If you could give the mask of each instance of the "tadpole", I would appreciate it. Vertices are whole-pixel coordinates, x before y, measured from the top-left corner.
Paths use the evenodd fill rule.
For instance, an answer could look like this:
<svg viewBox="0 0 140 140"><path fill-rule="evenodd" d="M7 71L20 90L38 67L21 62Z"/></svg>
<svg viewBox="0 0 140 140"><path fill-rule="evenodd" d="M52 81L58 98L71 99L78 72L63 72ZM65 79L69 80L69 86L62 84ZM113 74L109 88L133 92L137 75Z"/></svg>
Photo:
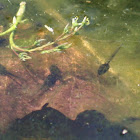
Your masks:
<svg viewBox="0 0 140 140"><path fill-rule="evenodd" d="M55 65L51 65L50 69L50 73L46 78L44 81L43 85L42 85L41 89L45 89L44 88L47 90L55 85L55 84L57 80L61 80L62 78L61 72L62 73L59 68Z"/></svg>
<svg viewBox="0 0 140 140"><path fill-rule="evenodd" d="M98 75L102 75L108 71L110 67L110 65L109 65L112 60L118 52L122 46L121 44L121 46L117 48L111 56L107 61L108 62L103 63L105 64L100 65L99 69L98 70Z"/></svg>
<svg viewBox="0 0 140 140"><path fill-rule="evenodd" d="M37 98L39 100L42 96L44 93L45 92L49 90L50 88L54 86L57 80L63 81L62 78L62 73L59 68L55 65L51 65L49 69L50 70L50 74L46 77L43 84L39 90L38 92L37 90L37 95L35 96L34 97L33 101L32 99L30 103L32 103L36 102Z"/></svg>

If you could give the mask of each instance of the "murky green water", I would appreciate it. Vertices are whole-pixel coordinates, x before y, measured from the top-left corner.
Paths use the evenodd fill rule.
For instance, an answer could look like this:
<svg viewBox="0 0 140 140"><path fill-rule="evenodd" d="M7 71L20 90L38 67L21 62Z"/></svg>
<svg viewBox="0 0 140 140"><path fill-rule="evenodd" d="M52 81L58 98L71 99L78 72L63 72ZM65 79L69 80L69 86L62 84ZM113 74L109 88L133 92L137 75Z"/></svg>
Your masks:
<svg viewBox="0 0 140 140"><path fill-rule="evenodd" d="M128 1L114 0L98 1L70 0L31 0L27 2L27 10L25 15L28 19L32 21L33 28L29 30L31 30L31 35L37 32L35 29L36 25L42 25L47 24L54 28L56 34L60 33L65 25L75 16L79 16L79 19L82 19L85 15L89 17L91 24L80 31L80 35L72 38L70 40L74 45L79 52L83 54L84 58L88 63L80 62L81 67L86 70L86 68L90 71L96 75L98 68L101 64L105 63L115 50L122 44L122 47L110 64L110 68L108 72L101 76L91 77L87 79L97 86L100 93L103 96L112 103L115 107L109 107L108 111L102 110L102 112L108 120L114 123L118 123L125 126L133 132L137 136L140 138L140 96L140 67L139 63L140 55L140 33L139 35L140 29L139 23L140 21L140 5L138 0L134 2L130 0ZM15 1L7 2L7 7L11 7L11 3L16 6L14 6L11 13L11 17L15 12L19 1ZM135 121L127 121L127 118L135 118ZM11 11L7 10L6 16ZM31 38L34 40L34 36Z"/></svg>

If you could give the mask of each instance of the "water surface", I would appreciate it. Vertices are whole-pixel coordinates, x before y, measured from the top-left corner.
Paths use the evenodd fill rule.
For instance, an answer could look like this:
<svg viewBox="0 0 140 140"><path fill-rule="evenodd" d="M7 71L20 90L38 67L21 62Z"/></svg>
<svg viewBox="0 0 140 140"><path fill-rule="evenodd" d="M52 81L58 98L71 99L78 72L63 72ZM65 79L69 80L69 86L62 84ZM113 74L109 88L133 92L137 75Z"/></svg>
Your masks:
<svg viewBox="0 0 140 140"><path fill-rule="evenodd" d="M66 75L73 76L78 76L83 80L93 85L95 90L93 94L97 99L101 96L106 99L100 102L100 100L93 103L92 100L88 100L88 105L86 101L84 106L87 110L95 109L100 112L103 113L107 120L113 123L118 123L126 127L131 130L135 135L140 137L140 120L139 122L140 114L140 71L139 60L140 56L139 41L140 36L139 31L140 13L138 1L133 3L131 0L122 2L109 0L110 1L97 1L93 2L91 1L57 0L41 0L39 1L35 0L27 1L27 8L25 16L29 19L32 26L29 30L31 35L31 42L35 39L35 35L38 30L37 28L42 28L46 24L50 26L54 29L55 33L52 38L54 38L60 34L67 23L70 23L72 18L78 15L80 21L84 16L88 16L90 20L91 24L89 26L85 27L79 32L80 34L71 38L67 41L73 43L72 48L68 51L69 53L64 54L64 60L60 61L63 55L61 53L56 55L57 60L54 59L55 55L53 55L42 63L53 63L57 61L58 65L65 71L67 71ZM121 49L110 63L110 68L108 72L101 76L97 76L97 71L100 65L106 62L112 54L120 45L122 45ZM19 1L14 0L10 4L7 0L7 7L13 7L12 11L10 16L10 10L5 10L4 14L12 17L16 11ZM37 58L33 60L36 67L40 65L41 67L45 69L39 62L35 61ZM72 119L77 118L70 115L66 112L61 112L63 113ZM73 63L68 64L66 59L73 58ZM5 23L1 22L7 27L8 25L5 18ZM72 102L69 102L68 106L72 106ZM28 41L25 35L25 43ZM70 89L71 93L76 93L71 89ZM16 42L21 44L20 39ZM84 91L84 93L88 94L88 91ZM110 103L107 106L106 101ZM77 80L72 82L75 84ZM82 101L84 102L84 97ZM60 89L55 91L59 91ZM50 33L47 34L51 35ZM134 118L136 119L129 119Z"/></svg>

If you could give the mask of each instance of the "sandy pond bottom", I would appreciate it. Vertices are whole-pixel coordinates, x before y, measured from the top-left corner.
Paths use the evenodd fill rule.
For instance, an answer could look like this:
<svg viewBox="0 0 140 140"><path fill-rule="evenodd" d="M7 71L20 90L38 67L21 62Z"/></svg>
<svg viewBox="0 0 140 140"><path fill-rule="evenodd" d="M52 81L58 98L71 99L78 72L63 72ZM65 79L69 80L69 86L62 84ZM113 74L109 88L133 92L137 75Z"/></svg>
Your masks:
<svg viewBox="0 0 140 140"><path fill-rule="evenodd" d="M115 101L110 97L106 97L106 93L110 90L115 94L120 91L115 90L112 88L108 89L106 84L110 84L108 80L104 79L104 77L98 77L95 70L97 70L97 66L91 66L90 60L85 59L85 56L80 52L73 48L71 48L64 52L56 53L51 54L47 55L34 54L33 59L26 62L22 62L12 54L12 52L6 48L2 48L1 55L1 62L7 69L7 70L24 79L17 79L13 80L7 76L1 76L0 85L0 100L1 104L0 109L0 117L1 139L4 140L10 140L39 139L43 138L46 140L53 140L58 139L63 140L70 140L101 139L117 139L115 140L124 139L138 139L127 126L120 122L120 123L111 122L105 117L112 116L112 121L116 121L119 116L119 112L123 112L125 108ZM48 90L40 94L40 89L45 79L50 73L49 69L51 65L57 65L62 72L63 80L61 81L58 80L55 85ZM128 134L124 135L121 134L124 129L128 130ZM132 123L131 118L126 118ZM124 114L128 112L128 110L125 110ZM113 83L115 86L116 82ZM48 105L44 104L48 103Z"/></svg>

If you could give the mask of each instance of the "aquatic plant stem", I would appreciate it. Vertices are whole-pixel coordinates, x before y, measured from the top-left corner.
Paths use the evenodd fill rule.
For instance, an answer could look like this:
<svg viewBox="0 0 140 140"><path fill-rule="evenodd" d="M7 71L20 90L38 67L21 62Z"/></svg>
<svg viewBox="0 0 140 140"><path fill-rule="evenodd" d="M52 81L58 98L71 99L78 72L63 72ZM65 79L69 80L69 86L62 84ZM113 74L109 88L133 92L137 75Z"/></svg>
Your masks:
<svg viewBox="0 0 140 140"><path fill-rule="evenodd" d="M22 20L25 10L26 6L26 2L21 2L20 5L19 9L16 15L16 18L14 15L13 20L13 25L7 30L1 33L0 32L0 36L6 35L7 34L11 32L10 37L9 35L9 40L10 46L13 51L21 60L26 61L26 59L31 59L31 57L27 54L36 51L40 51L42 54L47 53L56 52L69 48L71 44L66 43L59 45L56 47L52 49L46 49L47 46L50 46L56 43L57 42L64 40L76 34L83 26L87 24L87 20L89 22L88 18L86 17L84 17L83 21L80 23L77 22L78 18L73 18L72 21L72 26L70 31L69 33L68 26L69 25L68 23L64 29L63 33L59 36L58 37L55 41L46 43L45 45L39 46L37 45L41 42L38 40L36 40L33 44L33 45L25 47L21 47L15 44L14 41L15 32L16 32L18 24L22 22Z"/></svg>
<svg viewBox="0 0 140 140"><path fill-rule="evenodd" d="M72 26L70 32L64 32L53 42L49 42L46 44L39 47L36 46L36 45L38 41L35 41L32 46L28 47L21 48L21 47L16 45L14 42L14 37L15 31L12 31L11 35L10 33L10 40L9 38L10 42L11 48L14 52L15 53L16 51L20 51L20 52L18 55L16 52L16 54L22 61L26 61L26 59L31 59L30 55L29 57L27 53L30 53L36 51L41 51L41 54L47 53L58 52L68 48L72 45L71 44L65 43L56 47L52 49L44 49L48 46L50 46L58 42L66 39L76 34L76 32L77 32L85 25L85 21L84 23L80 23L78 24L79 26L78 28L77 26L75 27ZM86 17L83 19L88 20ZM31 47L36 47L32 49ZM64 29L65 31L65 28Z"/></svg>
<svg viewBox="0 0 140 140"><path fill-rule="evenodd" d="M82 23L77 29L75 32L72 28L70 33L66 35L66 33L63 33L54 41L55 43L60 41L63 40L64 40L72 36L81 29L84 25Z"/></svg>
<svg viewBox="0 0 140 140"><path fill-rule="evenodd" d="M14 49L18 49L16 50L25 52L26 51L27 53L28 50L27 49L23 49L20 47L19 47L15 44L13 38L14 40L14 35L15 31L13 31L10 35L9 40L11 49L13 50Z"/></svg>
<svg viewBox="0 0 140 140"><path fill-rule="evenodd" d="M6 35L7 34L15 30L16 30L16 29L18 25L21 21L24 13L25 12L25 8L26 2L21 2L20 5L19 9L16 15L16 22L7 30L1 33L0 32L0 36Z"/></svg>

